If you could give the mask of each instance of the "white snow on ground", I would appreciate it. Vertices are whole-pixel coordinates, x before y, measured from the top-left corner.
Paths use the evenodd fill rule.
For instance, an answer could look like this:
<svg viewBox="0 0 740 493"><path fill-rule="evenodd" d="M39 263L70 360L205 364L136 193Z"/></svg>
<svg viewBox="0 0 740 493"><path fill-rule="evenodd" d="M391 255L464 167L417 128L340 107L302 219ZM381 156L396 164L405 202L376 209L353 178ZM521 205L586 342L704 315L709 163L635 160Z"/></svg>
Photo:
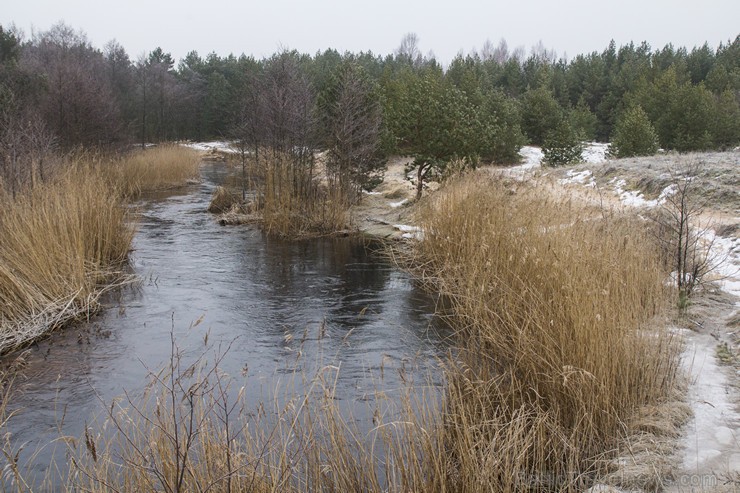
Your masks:
<svg viewBox="0 0 740 493"><path fill-rule="evenodd" d="M716 340L707 334L689 334L684 362L688 369L692 382L689 393L689 400L695 416L686 428L686 433L682 439L684 450L683 466L688 473L705 474L715 471L719 473L736 470L740 470L740 416L731 401L726 375L718 365L714 356ZM734 453L726 453L735 449Z"/></svg>
<svg viewBox="0 0 740 493"><path fill-rule="evenodd" d="M711 247L709 254L710 263L713 270L712 274L715 278L721 289L735 296L740 297L740 238L732 237L725 237L717 236L713 230L710 230L705 233L705 239Z"/></svg>
<svg viewBox="0 0 740 493"><path fill-rule="evenodd" d="M182 146L191 148L196 150L205 151L217 151L227 153L235 153L239 152L231 146L230 142L224 141L212 141L210 142L189 142L181 143Z"/></svg>
<svg viewBox="0 0 740 493"><path fill-rule="evenodd" d="M404 199L402 200L397 202L393 202L389 203L389 206L393 208L397 208L400 207L408 202L408 199Z"/></svg>
<svg viewBox="0 0 740 493"><path fill-rule="evenodd" d="M566 178L558 180L558 183L562 185L573 184L581 184L588 187L595 187L596 184L593 178L593 174L590 170L586 170L578 172L574 170L569 170L566 174Z"/></svg>
<svg viewBox="0 0 740 493"><path fill-rule="evenodd" d="M664 204L668 197L674 194L676 190L676 185L671 185L663 189L657 199L651 200L645 199L642 193L638 191L627 191L623 188L627 185L625 180L617 178L614 178L607 183L613 186L615 192L619 197L621 202L625 205L635 207L644 207L651 208Z"/></svg>
<svg viewBox="0 0 740 493"><path fill-rule="evenodd" d="M590 142L586 144L586 145L582 153L582 158L584 162L597 164L602 163L606 161L606 155L610 144L594 142Z"/></svg>
<svg viewBox="0 0 740 493"><path fill-rule="evenodd" d="M541 163L544 155L539 147L529 146L525 146L520 149L519 154L522 160L522 164L506 168L502 172L502 174L520 180L524 179L541 167Z"/></svg>
<svg viewBox="0 0 740 493"><path fill-rule="evenodd" d="M522 164L506 169L505 173L510 176L515 177L523 177L528 174L541 167L544 156L541 148L533 146L523 146L518 153L522 159ZM582 162L591 163L597 164L606 161L606 155L609 145L595 142L590 142L586 144L582 154Z"/></svg>
<svg viewBox="0 0 740 493"><path fill-rule="evenodd" d="M399 224L397 224L392 226L403 232L402 238L411 239L423 240L423 232L421 228L414 226Z"/></svg>
<svg viewBox="0 0 740 493"><path fill-rule="evenodd" d="M544 155L541 148L532 146L525 146L520 149L519 153L523 160L522 164L514 168L531 169L540 167L543 159Z"/></svg>

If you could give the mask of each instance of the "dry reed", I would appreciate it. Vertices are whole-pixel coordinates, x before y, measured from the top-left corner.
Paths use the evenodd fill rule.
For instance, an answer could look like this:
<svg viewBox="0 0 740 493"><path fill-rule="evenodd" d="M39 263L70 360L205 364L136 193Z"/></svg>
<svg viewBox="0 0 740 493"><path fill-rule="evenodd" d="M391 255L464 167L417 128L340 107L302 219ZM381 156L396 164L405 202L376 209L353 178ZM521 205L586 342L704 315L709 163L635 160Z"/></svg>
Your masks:
<svg viewBox="0 0 740 493"><path fill-rule="evenodd" d="M642 406L659 402L671 392L677 368L678 349L669 334L654 322L666 304L665 272L661 267L660 257L638 219L599 216L522 184L516 190L477 174L459 180L430 198L420 214L425 239L417 244L415 261L423 277L451 299L450 319L459 332L460 352L448 373L445 437L457 474L471 484L482 485L465 491L516 491L524 482L541 483L549 490L576 491L588 484L624 432L624 424Z"/></svg>
<svg viewBox="0 0 740 493"><path fill-rule="evenodd" d="M666 303L660 259L648 245L641 225L624 218L595 216L521 185L518 191L476 177L454 181L428 200L421 217L426 239L418 243L413 260L425 279L451 298L449 318L459 334L459 347L446 362L444 396L409 387L394 405L380 393L373 405L374 427L365 434L338 408L336 390L337 366L326 366L301 387L309 390L262 402L247 410L252 397L228 392L229 382L216 364L183 365L174 342L168 370L155 374L144 401L106 404L105 422L88 429L73 449L66 489L72 491L289 491L446 492L584 491L608 467L629 424L643 407L659 403L671 394L677 363L676 345L654 320Z"/></svg>
<svg viewBox="0 0 740 493"><path fill-rule="evenodd" d="M261 211L264 229L269 233L279 236L295 238L328 235L345 230L349 227L347 202L339 190L320 184L311 167L294 163L291 157L278 153L272 153L262 160L260 168L255 175L261 178L258 182L258 197L256 203L257 209Z"/></svg>
<svg viewBox="0 0 740 493"><path fill-rule="evenodd" d="M215 190L207 210L212 213L224 213L230 210L233 206L238 205L240 201L234 194L224 187L219 186Z"/></svg>
<svg viewBox="0 0 740 493"><path fill-rule="evenodd" d="M45 182L33 183L13 196L0 190L0 353L31 341L77 317L88 314L96 308L98 299L103 291L131 278L122 272L134 233L122 198L140 195L144 191L168 188L181 185L198 177L198 153L180 146L162 146L149 150L136 152L122 159L110 160L83 151L69 156L54 176Z"/></svg>
<svg viewBox="0 0 740 493"><path fill-rule="evenodd" d="M116 193L112 193L101 171L85 165L70 165L70 169L53 180L20 193L13 200L6 197L0 205L0 327L0 353L38 337L51 328L58 327L70 319L93 310L103 285L126 277L121 271L128 254L133 234L126 209Z"/></svg>
<svg viewBox="0 0 740 493"><path fill-rule="evenodd" d="M115 187L121 191L125 196L137 196L144 192L168 189L178 187L199 178L199 168L200 157L197 151L179 145L163 145L143 150L138 150L123 158L110 164L108 173Z"/></svg>
<svg viewBox="0 0 740 493"><path fill-rule="evenodd" d="M325 365L300 385L305 391L299 393L291 383L268 399L245 395L243 387L234 397L229 378L218 369L219 355L211 362L200 359L186 366L173 342L173 356L167 369L151 374L147 393L139 400L128 398L106 405L102 420L88 427L82 437L65 437L71 458L69 473L62 481L67 491L247 491L251 492L438 491L441 477L434 474L426 455L444 458L444 450L431 450L439 444L433 433L433 409L420 391L407 389L397 406L389 405L380 395L374 405L375 427L368 432L361 432L351 418L339 412L336 384L339 367Z"/></svg>

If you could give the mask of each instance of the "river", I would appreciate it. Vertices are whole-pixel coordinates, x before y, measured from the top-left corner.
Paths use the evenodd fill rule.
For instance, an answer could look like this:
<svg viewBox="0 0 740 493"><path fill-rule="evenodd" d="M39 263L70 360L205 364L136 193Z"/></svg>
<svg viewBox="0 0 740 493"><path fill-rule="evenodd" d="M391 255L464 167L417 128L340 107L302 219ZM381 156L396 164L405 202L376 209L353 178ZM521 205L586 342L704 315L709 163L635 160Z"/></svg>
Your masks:
<svg viewBox="0 0 740 493"><path fill-rule="evenodd" d="M140 218L132 252L132 267L141 280L140 286L123 290L105 299L106 309L89 321L66 328L27 349L25 366L16 379L10 409L18 411L8 426L16 446L25 442L21 463L37 452L30 474L39 480L45 474L51 461L64 463L63 447L47 445L61 433L80 437L86 424L101 413L102 405L126 392L140 396L150 370L162 369L171 355L171 333L181 350L208 358L219 348L229 350L220 366L234 379L233 386L269 392L296 372L310 378L320 365L331 364L340 368L336 397L349 405L366 400L378 389L391 394L401 386L399 368L406 368L406 376L426 383L446 345L441 334L446 332L434 315L435 300L415 285L411 277L391 264L373 246L347 239L324 239L290 242L267 237L255 226L221 227L206 209L214 188L228 177L229 168L222 164L205 162L202 166L202 182L182 190L149 197L138 204Z"/></svg>

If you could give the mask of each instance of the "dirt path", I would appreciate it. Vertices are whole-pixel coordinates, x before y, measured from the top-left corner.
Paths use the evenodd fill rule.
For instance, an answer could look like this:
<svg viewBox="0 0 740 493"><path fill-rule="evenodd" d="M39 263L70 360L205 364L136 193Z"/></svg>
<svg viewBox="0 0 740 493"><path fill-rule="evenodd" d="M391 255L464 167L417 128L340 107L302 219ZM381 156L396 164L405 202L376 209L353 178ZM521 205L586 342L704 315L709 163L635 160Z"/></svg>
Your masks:
<svg viewBox="0 0 740 493"><path fill-rule="evenodd" d="M411 238L418 234L419 230L413 224L411 205L416 193L415 186L405 176L405 166L412 158L394 157L389 160L383 183L373 191L364 195L361 203L352 209L352 223L364 234L385 239L398 239Z"/></svg>

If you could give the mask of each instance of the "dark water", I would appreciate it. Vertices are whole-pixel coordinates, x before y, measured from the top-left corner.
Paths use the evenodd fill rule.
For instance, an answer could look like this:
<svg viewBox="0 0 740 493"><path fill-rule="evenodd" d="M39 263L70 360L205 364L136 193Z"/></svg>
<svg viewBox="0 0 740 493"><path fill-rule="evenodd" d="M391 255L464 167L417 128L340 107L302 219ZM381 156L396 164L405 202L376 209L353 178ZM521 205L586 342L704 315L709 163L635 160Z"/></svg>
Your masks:
<svg viewBox="0 0 740 493"><path fill-rule="evenodd" d="M228 170L220 165L204 164L202 184L174 195L149 198L141 204L141 218L132 256L135 272L144 279L140 286L111 296L103 313L89 323L71 327L30 348L26 357L27 365L17 380L11 408L20 412L9 424L15 444L27 442L23 457L59 436L58 426L63 417L63 432L78 437L103 404L125 392L141 393L149 371L163 367L171 355L171 332L180 348L196 355L206 351L204 341L207 331L210 346L230 347L220 366L234 379L234 387L271 389L296 370L310 377L321 365L331 364L340 368L336 397L349 404L363 401L379 387L390 395L401 386L398 368L406 368L406 376L425 382L444 346L434 315L434 300L414 285L413 281L365 244L346 240L280 241L265 237L256 227L220 227L205 210L214 187L225 179ZM52 458L52 446L40 451L33 472L42 476ZM53 459L64 462L57 452ZM190 326L202 317L200 325ZM381 366L386 370L379 380Z"/></svg>

